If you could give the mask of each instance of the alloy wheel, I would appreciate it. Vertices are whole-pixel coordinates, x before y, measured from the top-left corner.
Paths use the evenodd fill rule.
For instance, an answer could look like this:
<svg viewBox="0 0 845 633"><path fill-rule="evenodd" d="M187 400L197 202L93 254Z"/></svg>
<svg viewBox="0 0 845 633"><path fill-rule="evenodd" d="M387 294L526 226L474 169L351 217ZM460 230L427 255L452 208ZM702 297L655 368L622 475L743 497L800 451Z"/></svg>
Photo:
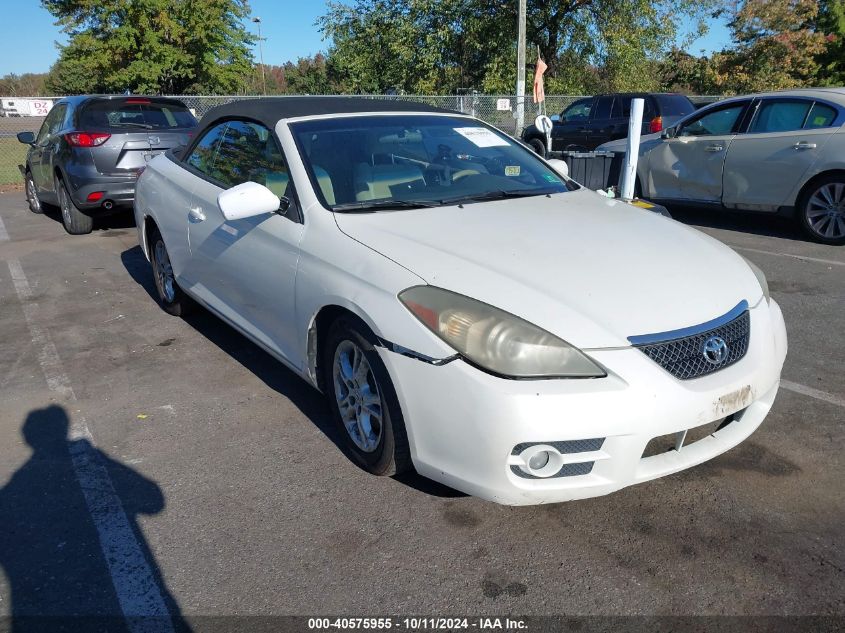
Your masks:
<svg viewBox="0 0 845 633"><path fill-rule="evenodd" d="M154 249L155 271L155 278L156 284L161 295L167 303L172 303L176 298L174 274L165 245L160 238L155 244Z"/></svg>
<svg viewBox="0 0 845 633"><path fill-rule="evenodd" d="M57 183L59 190L59 198L62 217L66 227L71 226L72 222L70 207L70 201L69 196L62 183Z"/></svg>
<svg viewBox="0 0 845 633"><path fill-rule="evenodd" d="M377 383L371 367L362 349L352 341L344 340L337 346L334 357L332 374L336 401L344 427L355 445L363 452L370 453L376 450L382 437L383 423L382 401Z"/></svg>
<svg viewBox="0 0 845 633"><path fill-rule="evenodd" d="M31 210L37 213L41 213L41 206L31 174L27 174L26 183L26 191Z"/></svg>
<svg viewBox="0 0 845 633"><path fill-rule="evenodd" d="M810 196L805 209L806 220L812 231L821 237L829 239L839 239L845 237L845 182L833 182L822 185Z"/></svg>

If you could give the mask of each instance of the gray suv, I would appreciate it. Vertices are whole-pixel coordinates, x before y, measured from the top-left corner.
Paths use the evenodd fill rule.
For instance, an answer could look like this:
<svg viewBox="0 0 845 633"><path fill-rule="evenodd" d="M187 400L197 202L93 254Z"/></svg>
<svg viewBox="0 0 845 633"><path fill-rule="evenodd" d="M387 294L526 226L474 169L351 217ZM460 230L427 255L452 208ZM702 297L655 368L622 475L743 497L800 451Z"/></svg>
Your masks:
<svg viewBox="0 0 845 633"><path fill-rule="evenodd" d="M198 121L183 103L176 99L140 96L75 96L59 100L46 117L38 133L22 132L16 135L20 142L30 145L23 171L29 208L36 213L41 213L45 204L59 206L64 228L71 234L91 233L94 217L132 207L136 180L150 158L171 148L186 144Z"/></svg>

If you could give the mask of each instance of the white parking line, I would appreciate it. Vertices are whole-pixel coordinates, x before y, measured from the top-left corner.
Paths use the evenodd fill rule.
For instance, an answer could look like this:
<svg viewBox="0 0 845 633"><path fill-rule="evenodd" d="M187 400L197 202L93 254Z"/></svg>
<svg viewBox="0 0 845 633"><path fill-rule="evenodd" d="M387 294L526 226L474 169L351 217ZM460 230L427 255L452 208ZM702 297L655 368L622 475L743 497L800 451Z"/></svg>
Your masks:
<svg viewBox="0 0 845 633"><path fill-rule="evenodd" d="M776 256L785 257L806 261L810 261L830 265L845 266L845 262L811 257L779 252L775 252L747 247L733 246L734 249Z"/></svg>
<svg viewBox="0 0 845 633"><path fill-rule="evenodd" d="M93 446L93 438L83 417L75 415L70 428L71 447L70 451L72 464L87 506L98 534L101 548L128 629L133 633L173 632L172 622L160 589L144 556L107 471ZM72 403L78 402L55 346L46 330L37 323L38 304L32 301L32 291L18 259L8 260L9 269L41 368L50 390ZM0 218L0 238L9 239ZM156 616L150 620L141 616Z"/></svg>
<svg viewBox="0 0 845 633"><path fill-rule="evenodd" d="M785 389L816 399L845 408L845 398L820 390L807 386L792 382L787 380L781 379L780 384Z"/></svg>

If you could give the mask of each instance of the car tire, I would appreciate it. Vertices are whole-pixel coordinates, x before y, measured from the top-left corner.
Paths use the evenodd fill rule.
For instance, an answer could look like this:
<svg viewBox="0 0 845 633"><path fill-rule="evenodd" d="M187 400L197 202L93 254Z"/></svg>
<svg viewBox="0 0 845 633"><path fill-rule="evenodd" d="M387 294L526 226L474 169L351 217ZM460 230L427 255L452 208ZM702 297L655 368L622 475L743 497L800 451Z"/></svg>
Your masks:
<svg viewBox="0 0 845 633"><path fill-rule="evenodd" d="M374 338L365 325L353 316L342 316L331 325L322 349L321 365L324 390L339 433L349 453L358 464L373 475L386 476L398 474L412 469L409 446L403 418L393 385L386 368L372 343Z"/></svg>
<svg viewBox="0 0 845 633"><path fill-rule="evenodd" d="M797 218L804 233L817 242L833 245L845 245L845 175L837 174L831 174L816 181L804 191L799 200L797 207Z"/></svg>
<svg viewBox="0 0 845 633"><path fill-rule="evenodd" d="M63 226L68 233L74 235L80 235L92 233L93 225L93 218L81 212L75 205L71 197L63 180L57 176L55 179L55 186L58 198Z"/></svg>
<svg viewBox="0 0 845 633"><path fill-rule="evenodd" d="M542 157L546 157L546 144L540 139L535 137L528 140L527 144L532 148L535 153Z"/></svg>
<svg viewBox="0 0 845 633"><path fill-rule="evenodd" d="M25 188L26 198L31 212L37 214L42 214L44 210L41 202L38 196L36 187L30 170L28 168L25 173Z"/></svg>
<svg viewBox="0 0 845 633"><path fill-rule="evenodd" d="M154 229L149 239L150 258L154 279L155 286L161 307L168 313L175 316L184 317L195 309L196 304L177 284L166 246L159 231Z"/></svg>

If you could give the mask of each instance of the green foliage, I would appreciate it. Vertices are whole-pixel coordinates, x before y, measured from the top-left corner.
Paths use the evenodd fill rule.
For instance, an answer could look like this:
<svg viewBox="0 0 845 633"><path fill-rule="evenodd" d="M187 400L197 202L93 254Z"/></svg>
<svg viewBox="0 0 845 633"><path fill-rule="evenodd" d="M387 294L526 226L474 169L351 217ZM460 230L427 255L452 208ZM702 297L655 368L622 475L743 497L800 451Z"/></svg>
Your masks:
<svg viewBox="0 0 845 633"><path fill-rule="evenodd" d="M815 0L746 0L734 6L729 23L732 34L733 46L707 57L694 58L675 50L663 66L665 83L674 87L685 87L698 94L727 94L784 89L828 82L842 84L842 52L837 54L822 28L822 17L815 26L820 4ZM827 8L824 14L827 26L833 31L844 28L842 0L823 3Z"/></svg>
<svg viewBox="0 0 845 633"><path fill-rule="evenodd" d="M60 57L50 72L48 87L56 92L67 94L90 92L124 92L161 93L234 92L239 90L252 69L250 46L252 39L241 22L249 13L247 0L63 0L42 0L42 5L57 18L57 22L70 37L69 43L60 49Z"/></svg>
<svg viewBox="0 0 845 633"><path fill-rule="evenodd" d="M819 4L819 11L816 23L816 30L825 36L826 42L826 49L816 58L819 65L818 80L819 85L838 86L845 86L845 0L822 0Z"/></svg>
<svg viewBox="0 0 845 633"><path fill-rule="evenodd" d="M507 0L355 0L354 4L330 3L327 14L317 21L325 37L333 42L328 56L339 83L349 92L381 92L389 88L412 93L448 93L471 88L490 93L512 93L516 75L517 1ZM529 0L527 15L528 60L535 60L537 47L547 64L547 91L590 92L601 90L652 89L659 84L655 64L678 38L677 24L690 17L696 23L721 0ZM526 71L530 82L532 63Z"/></svg>

